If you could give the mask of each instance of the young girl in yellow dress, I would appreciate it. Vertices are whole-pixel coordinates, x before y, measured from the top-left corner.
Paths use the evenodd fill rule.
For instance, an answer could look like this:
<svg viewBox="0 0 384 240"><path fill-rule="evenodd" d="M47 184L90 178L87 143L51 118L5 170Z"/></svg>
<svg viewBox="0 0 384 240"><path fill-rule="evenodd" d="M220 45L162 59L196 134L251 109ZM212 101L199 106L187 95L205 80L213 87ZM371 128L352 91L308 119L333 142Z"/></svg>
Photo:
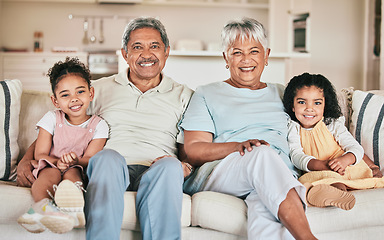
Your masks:
<svg viewBox="0 0 384 240"><path fill-rule="evenodd" d="M291 160L296 167L307 173L298 179L307 187L307 202L311 205L320 207L335 206L347 210L352 209L355 203L355 197L346 190L384 187L384 179L378 167L365 155L362 147L344 125L345 119L342 115L334 87L328 79L321 75L305 73L291 79L286 88L283 99L285 110L291 117L288 136Z"/></svg>

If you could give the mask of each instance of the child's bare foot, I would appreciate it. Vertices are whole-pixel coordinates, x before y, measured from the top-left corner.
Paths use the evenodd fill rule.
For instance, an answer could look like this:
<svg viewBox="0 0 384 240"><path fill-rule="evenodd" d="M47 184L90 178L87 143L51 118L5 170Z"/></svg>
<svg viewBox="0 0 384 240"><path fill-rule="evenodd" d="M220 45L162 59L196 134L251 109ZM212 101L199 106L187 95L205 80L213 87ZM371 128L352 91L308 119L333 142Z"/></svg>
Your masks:
<svg viewBox="0 0 384 240"><path fill-rule="evenodd" d="M324 184L320 184L312 187L308 190L307 195L307 202L311 205L318 207L334 206L345 210L349 210L353 208L355 203L355 197L350 193L346 191L343 191L337 188L330 185Z"/></svg>

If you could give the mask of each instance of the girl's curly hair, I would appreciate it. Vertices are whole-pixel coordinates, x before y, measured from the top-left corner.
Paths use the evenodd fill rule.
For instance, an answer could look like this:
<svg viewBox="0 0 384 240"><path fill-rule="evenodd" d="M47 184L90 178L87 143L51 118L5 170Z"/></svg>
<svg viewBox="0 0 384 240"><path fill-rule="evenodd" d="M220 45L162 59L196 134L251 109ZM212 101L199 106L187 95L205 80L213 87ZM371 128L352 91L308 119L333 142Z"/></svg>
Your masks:
<svg viewBox="0 0 384 240"><path fill-rule="evenodd" d="M90 81L91 77L89 69L81 62L80 62L78 58L74 58L66 57L65 61L64 62L60 61L56 63L55 63L53 67L49 69L47 75L50 79L51 88L54 95L55 95L55 90L60 80L69 75L75 75L80 77L84 79L87 83L89 88L91 87L91 83Z"/></svg>
<svg viewBox="0 0 384 240"><path fill-rule="evenodd" d="M293 77L288 84L285 89L283 98L283 102L285 110L289 115L291 119L298 122L294 112L293 113L294 99L298 90L304 87L309 87L314 86L322 90L324 95L325 100L324 115L324 121L327 125L333 119L339 118L342 114L341 109L339 105L336 92L334 87L330 81L327 78L320 74L315 74L303 73L303 74Z"/></svg>

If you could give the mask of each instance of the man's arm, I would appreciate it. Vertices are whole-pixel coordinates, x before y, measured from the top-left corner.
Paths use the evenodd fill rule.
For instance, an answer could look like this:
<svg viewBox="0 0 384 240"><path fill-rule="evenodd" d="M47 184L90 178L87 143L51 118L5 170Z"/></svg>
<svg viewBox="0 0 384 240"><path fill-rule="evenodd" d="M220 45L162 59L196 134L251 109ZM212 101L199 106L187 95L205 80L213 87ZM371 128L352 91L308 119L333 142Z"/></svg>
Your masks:
<svg viewBox="0 0 384 240"><path fill-rule="evenodd" d="M31 187L34 181L36 180L32 174L33 167L37 165L37 161L35 160L34 159L34 153L36 141L34 141L27 150L25 154L22 159L18 162L17 169L17 185L23 187Z"/></svg>

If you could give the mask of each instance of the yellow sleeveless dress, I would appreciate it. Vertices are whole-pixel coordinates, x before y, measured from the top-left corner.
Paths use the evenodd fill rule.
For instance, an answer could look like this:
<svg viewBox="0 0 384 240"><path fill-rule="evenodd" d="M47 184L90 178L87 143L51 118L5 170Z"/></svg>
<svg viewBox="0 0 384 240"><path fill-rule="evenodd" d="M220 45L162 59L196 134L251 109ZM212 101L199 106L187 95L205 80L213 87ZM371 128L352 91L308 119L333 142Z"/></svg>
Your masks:
<svg viewBox="0 0 384 240"><path fill-rule="evenodd" d="M362 160L357 164L346 168L344 176L336 172L328 170L320 171L315 171L309 172L300 177L299 180L302 183L312 183L312 185L325 184L342 183L353 189L359 189L380 188L384 187L384 178L373 178L372 171L365 162ZM319 121L314 128L309 130L302 128L300 130L301 145L305 154L312 156L320 160L329 160L343 155L344 152L328 129L323 121Z"/></svg>

